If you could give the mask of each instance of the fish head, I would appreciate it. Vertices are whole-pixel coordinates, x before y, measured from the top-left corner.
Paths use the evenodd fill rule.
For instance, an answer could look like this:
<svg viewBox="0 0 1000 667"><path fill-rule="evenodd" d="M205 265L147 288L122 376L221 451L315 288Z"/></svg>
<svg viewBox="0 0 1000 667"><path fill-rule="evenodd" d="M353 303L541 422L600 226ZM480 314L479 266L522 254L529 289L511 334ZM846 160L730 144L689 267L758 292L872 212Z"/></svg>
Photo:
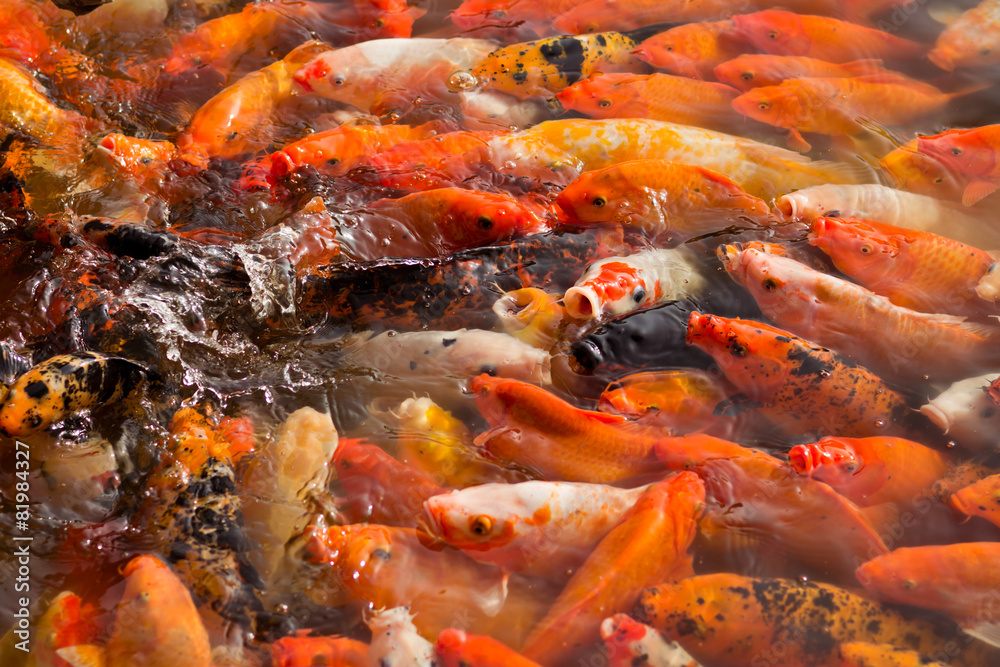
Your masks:
<svg viewBox="0 0 1000 667"><path fill-rule="evenodd" d="M296 71L292 78L301 88L308 92L313 92L325 98L354 105L366 111L370 109L378 93L374 90L363 91L359 90L359 82L365 81L366 77L360 76L360 72L370 70L371 66L365 54L357 50L351 50L349 46L345 49L327 51L317 56Z"/></svg>
<svg viewBox="0 0 1000 667"><path fill-rule="evenodd" d="M784 55L806 55L811 47L812 41L805 29L802 19L797 13L780 10L766 10L749 14L737 15L732 18L733 34L754 46L761 52Z"/></svg>
<svg viewBox="0 0 1000 667"><path fill-rule="evenodd" d="M707 412L725 398L725 393L710 374L692 369L653 371L633 374L610 383L599 398L598 410L626 416L633 419L638 418L652 411L674 412L688 416L702 412L705 407L711 406Z"/></svg>
<svg viewBox="0 0 1000 667"><path fill-rule="evenodd" d="M453 23L464 30L469 30L483 26L488 23L494 23L505 27L509 25L513 26L520 23L520 19L515 19L511 10L517 6L521 0L464 0L449 16Z"/></svg>
<svg viewBox="0 0 1000 667"><path fill-rule="evenodd" d="M957 199L961 197L964 187L959 182L952 170L937 159L922 152L919 148L919 139L915 139L895 149L882 158L879 163L883 172L895 188L919 194L946 199Z"/></svg>
<svg viewBox="0 0 1000 667"><path fill-rule="evenodd" d="M566 314L559 295L550 294L538 288L529 287L505 293L494 304L492 310L498 317L505 331L516 338L532 346L549 349L556 338L560 324L564 321Z"/></svg>
<svg viewBox="0 0 1000 667"><path fill-rule="evenodd" d="M757 60L751 59L752 55L738 57L715 66L714 73L718 81L744 91L749 90L763 84L758 83L759 79L759 64Z"/></svg>
<svg viewBox="0 0 1000 667"><path fill-rule="evenodd" d="M808 475L839 489L850 484L852 478L860 472L864 466L864 461L847 440L827 437L816 443L795 446L789 452L789 464L800 474Z"/></svg>
<svg viewBox="0 0 1000 667"><path fill-rule="evenodd" d="M572 219L587 224L610 222L628 223L649 213L650 209L649 198L641 196L642 192L630 183L623 170L616 167L609 168L581 174L560 193L556 200L557 205Z"/></svg>
<svg viewBox="0 0 1000 667"><path fill-rule="evenodd" d="M442 221L441 230L451 241L464 247L481 247L512 239L544 228L544 223L533 211L511 196L503 193L493 193L457 188L450 188L448 212Z"/></svg>
<svg viewBox="0 0 1000 667"><path fill-rule="evenodd" d="M176 154L176 148L171 142L146 140L128 136L118 133L111 133L103 137L97 142L93 155L96 159L123 176L147 185L162 179L168 168L167 164Z"/></svg>
<svg viewBox="0 0 1000 667"><path fill-rule="evenodd" d="M980 176L989 174L995 170L997 162L997 150L974 130L944 132L932 137L917 137L917 151L939 162L951 171L967 176Z"/></svg>
<svg viewBox="0 0 1000 667"><path fill-rule="evenodd" d="M701 78L700 66L717 49L717 36L714 29L700 27L696 23L671 29L644 41L632 52L636 57L659 68L678 75Z"/></svg>
<svg viewBox="0 0 1000 667"><path fill-rule="evenodd" d="M410 38L412 31L412 27L415 20L424 14L423 10L408 7L406 0L355 0L355 7L359 15L360 23L360 28L365 39L388 38Z"/></svg>
<svg viewBox="0 0 1000 667"><path fill-rule="evenodd" d="M857 219L846 220L835 218L820 217L813 221L808 243L823 250L833 261L841 271L864 282L876 280L883 277L892 267L891 259L898 257L905 239L899 235L888 234L876 228L873 223Z"/></svg>
<svg viewBox="0 0 1000 667"><path fill-rule="evenodd" d="M581 281L566 291L564 298L566 312L575 319L591 320L624 314L647 306L657 301L662 293L658 279L647 279L643 272L622 258L612 258L591 265Z"/></svg>
<svg viewBox="0 0 1000 667"><path fill-rule="evenodd" d="M573 84L556 94L556 98L565 110L575 111L594 118L613 118L646 117L648 113L648 105L644 103L634 87L627 85L642 78L632 74L613 73L596 75Z"/></svg>
<svg viewBox="0 0 1000 667"><path fill-rule="evenodd" d="M754 119L777 127L788 128L797 128L808 114L808 108L794 86L787 84L779 86L766 86L749 90L733 100L732 105L737 112Z"/></svg>
<svg viewBox="0 0 1000 667"><path fill-rule="evenodd" d="M941 608L940 598L964 594L963 587L948 592L940 585L944 582L938 581L940 565L926 548L900 548L888 554L879 556L860 565L855 572L856 578L865 588L881 599L896 603L924 607Z"/></svg>
<svg viewBox="0 0 1000 667"><path fill-rule="evenodd" d="M424 518L432 533L451 546L468 553L477 560L494 564L502 567L516 565L510 559L517 554L508 554L503 550L523 531L525 519L530 520L532 514L517 492L510 493L510 489L499 490L495 485L487 484L431 497L424 502Z"/></svg>

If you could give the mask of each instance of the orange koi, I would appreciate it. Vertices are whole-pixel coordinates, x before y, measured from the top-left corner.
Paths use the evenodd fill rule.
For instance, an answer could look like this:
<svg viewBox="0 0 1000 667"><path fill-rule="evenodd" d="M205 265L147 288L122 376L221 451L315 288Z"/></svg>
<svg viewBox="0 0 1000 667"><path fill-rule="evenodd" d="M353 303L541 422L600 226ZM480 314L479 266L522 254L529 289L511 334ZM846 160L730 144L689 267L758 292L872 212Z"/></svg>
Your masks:
<svg viewBox="0 0 1000 667"><path fill-rule="evenodd" d="M60 108L52 102L32 75L21 65L5 58L0 58L0 96L4 101L0 114L0 139L6 138L11 132L21 132L48 146L70 147L81 140L88 129L89 120L77 113Z"/></svg>
<svg viewBox="0 0 1000 667"><path fill-rule="evenodd" d="M902 422L911 411L904 398L873 374L826 349L780 329L756 321L725 318L693 312L688 322L687 342L711 354L730 381L760 413L774 422L799 434L811 431L841 433L854 437L865 437L906 430ZM731 400L738 410L740 402Z"/></svg>
<svg viewBox="0 0 1000 667"><path fill-rule="evenodd" d="M949 130L933 136L918 137L917 142L918 151L941 164L943 168L955 174L967 184L962 194L962 202L967 206L972 206L1000 188L1000 162L997 158L997 152L1000 145L1000 125L989 125L965 130Z"/></svg>
<svg viewBox="0 0 1000 667"><path fill-rule="evenodd" d="M605 0L584 0L561 14L552 23L557 30L572 34L579 34L613 30L628 31L659 23L690 23L728 14L734 11L734 3L730 0L705 0L698 2L663 2L659 0L620 0L610 3Z"/></svg>
<svg viewBox="0 0 1000 667"><path fill-rule="evenodd" d="M982 0L977 6L968 10L952 23L938 36L933 49L928 54L929 60L940 68L949 72L957 68L993 65L1000 61L1000 43L1000 4L995 0Z"/></svg>
<svg viewBox="0 0 1000 667"><path fill-rule="evenodd" d="M860 506L869 506L888 502L908 504L926 492L952 465L948 458L936 451L914 441L893 437L845 438L827 436L815 443L797 445L788 452L789 463L796 472L824 482Z"/></svg>
<svg viewBox="0 0 1000 667"><path fill-rule="evenodd" d="M740 664L749 656L756 656L775 665L793 666L842 667L835 647L846 642L863 641L891 644L916 650L929 656L944 651L956 635L940 628L934 620L912 618L891 607L829 584L781 579L747 577L728 573L693 576L681 582L648 589L641 596L637 613L639 620L648 623L678 643L702 664ZM961 653L948 663L969 666L985 664L995 652L981 643L965 644Z"/></svg>
<svg viewBox="0 0 1000 667"><path fill-rule="evenodd" d="M698 269L694 256L688 248L682 247L643 251L630 256L605 258L591 264L573 286L565 291L564 302L567 314L571 317L583 320L603 320L637 310L651 307L659 303L681 299L697 294L705 288L705 278Z"/></svg>
<svg viewBox="0 0 1000 667"><path fill-rule="evenodd" d="M939 662L925 655L915 651L886 644L875 644L863 642L846 642L839 645L839 654L842 662L840 667L945 667L946 663Z"/></svg>
<svg viewBox="0 0 1000 667"><path fill-rule="evenodd" d="M572 577L547 614L525 641L523 654L541 664L566 664L570 656L600 642L600 624L607 614L631 609L643 588L654 583L679 581L693 575L693 560L688 551L697 531L697 521L705 506L705 486L695 473L682 472L651 486L598 545L588 559Z"/></svg>
<svg viewBox="0 0 1000 667"><path fill-rule="evenodd" d="M714 73L719 81L744 91L763 86L776 86L789 79L806 78L849 78L880 74L887 72L879 60L862 60L839 64L802 56L787 56L767 54L744 54L715 66Z"/></svg>
<svg viewBox="0 0 1000 667"><path fill-rule="evenodd" d="M93 155L105 166L111 169L116 177L124 181L134 182L151 192L157 191L168 168L168 162L177 157L177 148L172 142L151 140L131 137L118 133L104 135L97 143ZM198 164L204 164L201 159Z"/></svg>
<svg viewBox="0 0 1000 667"><path fill-rule="evenodd" d="M610 383L600 395L597 407L598 411L621 415L629 419L642 421L660 428L673 435L681 435L705 429L725 428L733 419L714 415L714 408L727 399L734 391L724 380L709 372L695 369L642 372L626 376Z"/></svg>
<svg viewBox="0 0 1000 667"><path fill-rule="evenodd" d="M83 645L91 645L100 638L99 612L93 605L83 602L80 597L69 591L63 591L54 598L37 622L36 640L32 645L31 656L28 661L28 667L71 667L71 664L58 655L58 650Z"/></svg>
<svg viewBox="0 0 1000 667"><path fill-rule="evenodd" d="M621 72L645 72L649 68L632 54L637 44L629 37L616 31L589 35L553 37L537 41L511 45L495 50L473 68L472 73L483 87L498 90L523 99L556 93L582 79L598 73Z"/></svg>
<svg viewBox="0 0 1000 667"><path fill-rule="evenodd" d="M273 667L366 667L367 661L368 644L354 639L343 637L307 636L307 632L301 632L294 636L283 637L271 645L271 659Z"/></svg>
<svg viewBox="0 0 1000 667"><path fill-rule="evenodd" d="M617 523L645 490L641 488L625 490L598 484L562 482L529 481L516 484L485 484L428 498L424 504L424 515L432 533L477 561L494 565L508 572L525 572L539 576L559 577L579 567L597 544Z"/></svg>
<svg viewBox="0 0 1000 667"><path fill-rule="evenodd" d="M573 220L589 224L600 223L619 223L638 231L651 240L671 239L681 241L748 220L757 222L768 215L770 209L762 199L749 194L730 178L708 168L659 159L625 161L605 168L582 173L559 194L556 204Z"/></svg>
<svg viewBox="0 0 1000 667"><path fill-rule="evenodd" d="M951 506L960 512L969 516L979 516L1000 527L1000 475L991 475L953 492L948 500Z"/></svg>
<svg viewBox="0 0 1000 667"><path fill-rule="evenodd" d="M317 133L287 145L269 156L271 179L277 179L305 165L309 165L329 176L342 174L364 163L368 157L386 147L402 142L426 138L434 132L427 126L414 127L406 125L359 125L355 126L343 126Z"/></svg>
<svg viewBox="0 0 1000 667"><path fill-rule="evenodd" d="M934 234L858 219L819 218L813 222L809 242L830 256L838 270L877 294L884 296L897 305L929 313L948 313L956 315L974 315L985 310L987 304L976 296L975 289L994 261L988 253L971 246Z"/></svg>
<svg viewBox="0 0 1000 667"><path fill-rule="evenodd" d="M647 39L640 44L634 52L637 57L659 69L663 69L671 73L698 79L712 79L715 67L740 55L745 51L746 45L731 34L729 21L691 23L672 28Z"/></svg>
<svg viewBox="0 0 1000 667"><path fill-rule="evenodd" d="M916 42L898 37L885 32L836 19L771 9L750 14L736 15L731 20L730 33L750 44L759 51L777 55L805 56L835 63L845 63L863 59L899 60L922 57L927 52L927 47Z"/></svg>
<svg viewBox="0 0 1000 667"><path fill-rule="evenodd" d="M465 31L495 25L504 28L516 28L523 25L541 35L550 34L553 19L582 0L465 0L448 16L454 24Z"/></svg>
<svg viewBox="0 0 1000 667"><path fill-rule="evenodd" d="M548 293L538 288L529 287L507 292L494 303L492 310L497 316L505 332L534 347L550 350L560 338L560 334L569 324L567 314L560 295Z"/></svg>
<svg viewBox="0 0 1000 667"><path fill-rule="evenodd" d="M919 148L920 137L893 150L880 160L879 164L891 184L902 190L937 198L951 200L961 200L970 179L954 172L936 159L925 154Z"/></svg>
<svg viewBox="0 0 1000 667"><path fill-rule="evenodd" d="M507 193L493 193L453 187L414 192L399 199L382 199L367 205L372 215L363 215L361 224L342 228L341 242L344 252L356 260L371 260L386 257L436 257L449 255L458 251L496 244L546 230L546 225L534 212Z"/></svg>
<svg viewBox="0 0 1000 667"><path fill-rule="evenodd" d="M811 268L794 260L761 252L752 248L740 250L733 246L725 246L719 251L728 272L751 292L764 314L779 325L868 367L883 376L903 381L928 378L938 381L952 381L970 376L987 364L1000 365L1000 331L990 326L969 325L956 316L922 313L900 307L861 286Z"/></svg>
<svg viewBox="0 0 1000 667"><path fill-rule="evenodd" d="M860 508L825 484L797 475L789 465L766 453L707 435L662 438L656 445L656 455L668 468L693 470L705 481L708 506L700 527L706 545L727 554L745 551L748 544L763 552L793 558L801 564L815 569L827 576L850 582L857 563L888 552L887 547Z"/></svg>
<svg viewBox="0 0 1000 667"><path fill-rule="evenodd" d="M375 169L380 183L384 186L399 189L416 189L423 190L454 185L442 169L452 157L483 147L488 140L506 133L501 131L458 131L446 133L412 141L404 141L391 146L370 157L363 165Z"/></svg>
<svg viewBox="0 0 1000 667"><path fill-rule="evenodd" d="M344 526L311 526L306 533L306 555L311 562L328 565L329 585L336 589L346 589L353 599L372 609L409 606L420 634L434 636L453 624L456 613L463 612L474 624L497 614L505 600L505 577L499 569L476 562L456 549L425 546L426 537L410 528L380 526L375 524L353 524Z"/></svg>
<svg viewBox="0 0 1000 667"><path fill-rule="evenodd" d="M467 665L475 665L479 667L540 667L537 663L527 658L493 638L485 635L472 635L460 630L448 628L440 633L435 644L435 650L445 667L463 667Z"/></svg>
<svg viewBox="0 0 1000 667"><path fill-rule="evenodd" d="M406 0L354 0L354 8L358 15L358 26L367 39L382 37L410 38L413 23L422 16L426 14L426 10L414 7L409 7Z"/></svg>
<svg viewBox="0 0 1000 667"><path fill-rule="evenodd" d="M609 667L698 667L697 663L676 643L666 641L654 628L638 622L627 614L619 613L605 619L600 626L601 636L604 641Z"/></svg>
<svg viewBox="0 0 1000 667"><path fill-rule="evenodd" d="M856 571L858 581L877 598L893 603L910 605L941 612L954 620L969 634L995 646L998 641L997 621L995 612L998 582L995 565L1000 555L1000 543L988 542L952 544L901 548L862 564Z"/></svg>
<svg viewBox="0 0 1000 667"><path fill-rule="evenodd" d="M333 456L333 461L345 500L343 511L350 522L369 522L387 525L417 527L419 523L419 512L424 502L429 498L446 492L427 473L399 461L377 446L368 444L361 440L340 439Z"/></svg>
<svg viewBox="0 0 1000 667"><path fill-rule="evenodd" d="M317 55L332 48L326 43L314 40L297 47L283 59L255 72L248 74L209 100L194 114L186 130L177 137L177 145L181 157L194 156L189 162L205 165L208 157L234 158L241 155L255 152L268 146L278 132L278 124L274 121L279 108L293 96L292 76L297 69Z"/></svg>
<svg viewBox="0 0 1000 667"><path fill-rule="evenodd" d="M607 483L621 480L658 468L652 454L655 437L643 429L628 425L626 418L576 408L548 391L522 381L493 377L483 374L473 379L472 386L478 408L492 428L476 437L476 442L498 458L536 471L542 479Z"/></svg>
<svg viewBox="0 0 1000 667"><path fill-rule="evenodd" d="M899 125L923 118L941 109L953 99L969 92L943 93L933 86L892 73L854 78L813 78L784 80L780 85L754 88L733 100L732 105L736 111L756 120L778 127L790 129L790 143L795 149L808 150L812 147L803 138L800 132L813 132L826 135L855 135L867 128L857 119L867 119L879 125Z"/></svg>
<svg viewBox="0 0 1000 667"><path fill-rule="evenodd" d="M645 118L726 131L734 131L746 126L744 119L733 111L732 103L740 94L738 90L723 84L658 73L648 75L619 73L615 74L599 74L577 82L557 93L556 97L563 108L595 118Z"/></svg>

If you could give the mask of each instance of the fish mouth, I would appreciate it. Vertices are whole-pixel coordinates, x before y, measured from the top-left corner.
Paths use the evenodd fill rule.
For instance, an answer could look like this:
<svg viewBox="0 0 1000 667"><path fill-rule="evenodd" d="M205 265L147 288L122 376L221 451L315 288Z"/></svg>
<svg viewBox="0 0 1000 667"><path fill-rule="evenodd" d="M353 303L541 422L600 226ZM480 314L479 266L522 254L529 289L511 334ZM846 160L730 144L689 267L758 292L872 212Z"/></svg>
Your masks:
<svg viewBox="0 0 1000 667"><path fill-rule="evenodd" d="M564 304L567 314L574 319L583 320L593 320L598 319L602 310L602 304L595 291L586 287L580 287L574 286L566 291L564 298Z"/></svg>
<svg viewBox="0 0 1000 667"><path fill-rule="evenodd" d="M790 220L798 220L804 211L800 211L799 200L793 193L789 195L784 195L777 199L775 206L785 219Z"/></svg>
<svg viewBox="0 0 1000 667"><path fill-rule="evenodd" d="M941 429L944 434L947 434L951 425L951 420L945 412L938 407L932 404L927 404L920 407L919 411L927 417L937 426Z"/></svg>

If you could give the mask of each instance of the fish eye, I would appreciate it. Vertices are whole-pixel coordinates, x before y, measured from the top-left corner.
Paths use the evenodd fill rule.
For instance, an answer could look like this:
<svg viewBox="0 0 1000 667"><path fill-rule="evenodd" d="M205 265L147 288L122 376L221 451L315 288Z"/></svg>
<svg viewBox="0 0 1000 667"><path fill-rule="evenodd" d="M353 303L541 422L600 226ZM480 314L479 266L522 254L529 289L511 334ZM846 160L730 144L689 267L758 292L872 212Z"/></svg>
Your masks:
<svg viewBox="0 0 1000 667"><path fill-rule="evenodd" d="M598 101L598 106L603 107L608 107L612 104L610 99L602 99Z"/></svg>
<svg viewBox="0 0 1000 667"><path fill-rule="evenodd" d="M637 288L633 294L633 301L637 304L641 303L645 299L646 295L646 291L642 288Z"/></svg>
<svg viewBox="0 0 1000 667"><path fill-rule="evenodd" d="M148 157L144 157L140 159L141 164L146 165L150 164L152 162L152 158Z"/></svg>
<svg viewBox="0 0 1000 667"><path fill-rule="evenodd" d="M776 279L772 278L766 278L762 283L762 287L767 291L772 291L778 288L778 283Z"/></svg>
<svg viewBox="0 0 1000 667"><path fill-rule="evenodd" d="M666 51L671 52L672 52L674 47L671 45L667 45L665 48Z"/></svg>
<svg viewBox="0 0 1000 667"><path fill-rule="evenodd" d="M843 467L844 471L848 473L852 473L852 474L858 470L858 466L857 462L853 461L848 461L850 462L845 463Z"/></svg>
<svg viewBox="0 0 1000 667"><path fill-rule="evenodd" d="M918 586L916 580L912 579L905 579L902 583L903 588L910 590L914 589Z"/></svg>
<svg viewBox="0 0 1000 667"><path fill-rule="evenodd" d="M469 524L471 532L479 536L487 536L491 531L493 526L491 518L485 515L478 515L471 518Z"/></svg>
<svg viewBox="0 0 1000 667"><path fill-rule="evenodd" d="M506 18L507 14L505 10L498 10L493 12L492 12L495 18L502 19Z"/></svg>
<svg viewBox="0 0 1000 667"><path fill-rule="evenodd" d="M754 79L754 75L753 72L748 71L741 73L741 78L746 81L750 81Z"/></svg>
<svg viewBox="0 0 1000 667"><path fill-rule="evenodd" d="M336 76L332 81L332 83L336 86L341 86L345 84L346 82L345 78L342 76Z"/></svg>
<svg viewBox="0 0 1000 667"><path fill-rule="evenodd" d="M485 215L480 215L477 220L477 224L480 228L484 230L490 230L493 226L493 221L489 216Z"/></svg>
<svg viewBox="0 0 1000 667"><path fill-rule="evenodd" d="M592 202L593 206L599 208L604 207L607 203L606 197L599 196L594 198Z"/></svg>
<svg viewBox="0 0 1000 667"><path fill-rule="evenodd" d="M771 105L769 102L763 101L765 102L761 102L757 105L760 110L762 110L766 111L766 110L770 109Z"/></svg>
<svg viewBox="0 0 1000 667"><path fill-rule="evenodd" d="M748 348L745 344L735 341L730 345L730 350L733 355L741 358L745 357L748 353Z"/></svg>
<svg viewBox="0 0 1000 667"><path fill-rule="evenodd" d="M867 243L860 246L859 251L864 255L870 254L874 251L874 247L870 244Z"/></svg>
<svg viewBox="0 0 1000 667"><path fill-rule="evenodd" d="M960 155L964 152L963 151L960 147L954 147L950 149L951 153L956 156Z"/></svg>
<svg viewBox="0 0 1000 667"><path fill-rule="evenodd" d="M774 40L776 40L779 36L779 32L775 30L772 30L768 32L768 38Z"/></svg>
<svg viewBox="0 0 1000 667"><path fill-rule="evenodd" d="M493 377L497 376L498 372L496 367L491 365L485 365L479 368L479 374L486 374Z"/></svg>
<svg viewBox="0 0 1000 667"><path fill-rule="evenodd" d="M383 548L378 548L371 551L371 556L379 559L384 561L391 559L391 553Z"/></svg>
<svg viewBox="0 0 1000 667"><path fill-rule="evenodd" d="M381 28L385 26L385 20L382 18L378 18L374 23L374 24L377 28Z"/></svg>

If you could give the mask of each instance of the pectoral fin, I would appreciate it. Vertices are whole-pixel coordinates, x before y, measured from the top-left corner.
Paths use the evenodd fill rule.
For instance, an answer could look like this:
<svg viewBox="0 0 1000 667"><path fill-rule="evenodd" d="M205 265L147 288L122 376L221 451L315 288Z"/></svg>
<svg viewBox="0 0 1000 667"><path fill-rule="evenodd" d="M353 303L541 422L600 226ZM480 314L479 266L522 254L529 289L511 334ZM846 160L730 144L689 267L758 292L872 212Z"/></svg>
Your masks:
<svg viewBox="0 0 1000 667"><path fill-rule="evenodd" d="M977 180L969 184L963 193L962 202L965 206L972 206L974 205L997 190L1000 185L987 181Z"/></svg>

